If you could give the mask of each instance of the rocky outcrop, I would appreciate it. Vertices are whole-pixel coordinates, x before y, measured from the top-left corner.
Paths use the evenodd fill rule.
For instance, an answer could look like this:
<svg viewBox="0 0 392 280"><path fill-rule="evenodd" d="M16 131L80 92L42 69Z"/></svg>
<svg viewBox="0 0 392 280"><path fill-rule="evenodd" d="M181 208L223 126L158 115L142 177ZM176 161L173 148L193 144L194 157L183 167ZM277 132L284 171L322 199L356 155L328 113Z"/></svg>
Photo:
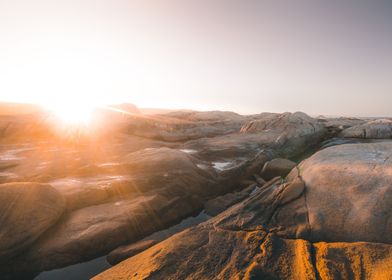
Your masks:
<svg viewBox="0 0 392 280"><path fill-rule="evenodd" d="M389 233L392 229L390 224L392 191L392 143L375 143L373 144L349 144L331 147L321 151L303 162L288 175L287 180L278 178L268 183L253 196L234 206L212 219L198 226L176 235L127 260L98 276L94 279L159 279L163 277L167 279L264 279L343 279L356 278L377 279L384 278L392 273L392 268L388 265L392 260L392 240Z"/></svg>
<svg viewBox="0 0 392 280"><path fill-rule="evenodd" d="M189 230L184 231L121 263L93 278L94 280L137 279L256 279L349 279L354 278L375 279L387 279L392 272L392 268L388 265L392 260L392 246L386 244L368 243L313 243L300 239L286 239L277 237L274 233L260 226L251 230L226 228L215 224L219 217L212 221L207 222Z"/></svg>
<svg viewBox="0 0 392 280"><path fill-rule="evenodd" d="M321 141L327 131L323 124L303 113L292 113L276 114L268 113L255 116L254 119L243 125L239 133L234 133L221 136L190 141L184 146L187 148L197 150L200 157L217 161L221 161L230 158L236 158L241 159L246 158L250 158L262 150L269 150L273 152L275 157L281 157L290 158L301 154Z"/></svg>
<svg viewBox="0 0 392 280"><path fill-rule="evenodd" d="M228 112L174 112L166 115L145 116L141 115L126 115L118 126L108 126L109 132L94 139L79 143L45 142L41 144L32 143L32 150L16 153L20 158L13 166L9 160L5 160L5 171L10 174L5 180L48 181L65 199L67 212L53 225L36 239L23 253L1 263L0 272L3 278L19 279L39 272L90 260L106 254L123 245L137 242L154 232L167 228L183 219L201 211L204 205L209 213L215 215L232 206L224 215L214 222L214 227L251 230L260 225L264 226L268 235L271 228L279 238L306 236L310 234L305 199L306 188L300 179L286 182L279 178L266 184L258 174L266 162L276 157L291 158L301 154L324 138L326 130L322 123L302 113L266 114L243 116ZM243 190L243 184L254 178L260 186L259 196L254 187ZM18 147L9 147L12 152ZM12 172L17 178L10 178Z"/></svg>
<svg viewBox="0 0 392 280"><path fill-rule="evenodd" d="M346 129L342 131L340 135L341 137L350 138L374 139L392 139L392 120L388 119L380 119L378 120L371 121L364 124L354 126Z"/></svg>
<svg viewBox="0 0 392 280"><path fill-rule="evenodd" d="M65 202L62 196L53 188L49 185L45 184L29 183L7 183L0 186L0 262L4 263L27 249L46 231L58 221L65 209Z"/></svg>
<svg viewBox="0 0 392 280"><path fill-rule="evenodd" d="M392 268L388 265L392 260L392 246L384 244L370 243L311 243L305 240L292 240L279 238L260 229L252 231L232 231L216 229L209 230L205 225L199 228L183 232L116 266L93 278L94 280L137 279L260 279L305 279L309 280L320 279L388 279L392 272Z"/></svg>

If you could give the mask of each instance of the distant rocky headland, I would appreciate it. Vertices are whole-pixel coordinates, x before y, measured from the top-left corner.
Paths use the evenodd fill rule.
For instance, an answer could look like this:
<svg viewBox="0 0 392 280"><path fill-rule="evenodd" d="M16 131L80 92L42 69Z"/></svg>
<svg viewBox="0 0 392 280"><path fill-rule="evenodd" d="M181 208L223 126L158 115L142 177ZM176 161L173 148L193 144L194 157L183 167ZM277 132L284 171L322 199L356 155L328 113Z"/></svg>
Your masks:
<svg viewBox="0 0 392 280"><path fill-rule="evenodd" d="M246 115L220 111L174 111L146 115L133 104L120 104L109 110L101 109L94 113L95 123L83 128L67 128L56 124L56 119L38 108L18 115L11 108L0 115L0 279L44 279L45 273L105 257L109 265L90 273L98 280L121 279L387 279L392 275L392 123L392 119L375 119L311 117L304 113L265 113Z"/></svg>

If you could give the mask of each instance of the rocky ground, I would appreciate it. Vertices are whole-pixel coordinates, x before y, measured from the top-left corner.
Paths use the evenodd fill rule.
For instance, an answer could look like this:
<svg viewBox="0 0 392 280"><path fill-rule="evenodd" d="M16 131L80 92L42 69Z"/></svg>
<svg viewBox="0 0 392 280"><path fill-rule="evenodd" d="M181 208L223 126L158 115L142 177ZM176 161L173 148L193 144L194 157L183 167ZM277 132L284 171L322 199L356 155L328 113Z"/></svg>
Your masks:
<svg viewBox="0 0 392 280"><path fill-rule="evenodd" d="M42 272L88 261L104 256L115 266L99 275L95 279L357 279L387 279L392 273L390 264L392 260L390 208L392 195L392 128L390 120L366 120L350 118L313 118L303 113L266 113L244 116L229 112L204 112L184 111L155 115L143 115L133 106L122 104L118 110L96 112L97 123L87 128L58 127L53 118L42 112L13 116L0 115L0 279L32 279ZM201 212L211 219L176 234L153 235Z"/></svg>

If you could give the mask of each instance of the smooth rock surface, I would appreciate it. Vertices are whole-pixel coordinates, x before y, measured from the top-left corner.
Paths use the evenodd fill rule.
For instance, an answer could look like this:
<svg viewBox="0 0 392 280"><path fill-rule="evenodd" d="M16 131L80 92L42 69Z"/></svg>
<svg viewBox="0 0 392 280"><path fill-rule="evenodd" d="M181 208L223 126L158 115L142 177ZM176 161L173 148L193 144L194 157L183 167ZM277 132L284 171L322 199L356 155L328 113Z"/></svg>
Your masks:
<svg viewBox="0 0 392 280"><path fill-rule="evenodd" d="M117 201L84 208L71 212L63 218L62 222L53 227L48 231L21 256L8 262L3 262L0 267L4 279L19 279L43 271L65 266L99 257L128 242L134 242L149 234L162 229L167 225L175 223L194 213L194 209L201 209L201 205L197 206L195 201L190 198L169 198L158 195L144 196L134 199Z"/></svg>
<svg viewBox="0 0 392 280"><path fill-rule="evenodd" d="M299 166L300 175L306 186L306 198L311 230L311 241L362 241L392 243L392 237L389 233L392 229L391 217L392 213L392 142L367 144L349 144L331 147L318 152ZM289 177L296 175L294 171Z"/></svg>
<svg viewBox="0 0 392 280"><path fill-rule="evenodd" d="M21 253L27 249L47 230L58 221L65 209L65 202L61 194L48 184L28 183L8 183L0 185L0 261L4 262Z"/></svg>

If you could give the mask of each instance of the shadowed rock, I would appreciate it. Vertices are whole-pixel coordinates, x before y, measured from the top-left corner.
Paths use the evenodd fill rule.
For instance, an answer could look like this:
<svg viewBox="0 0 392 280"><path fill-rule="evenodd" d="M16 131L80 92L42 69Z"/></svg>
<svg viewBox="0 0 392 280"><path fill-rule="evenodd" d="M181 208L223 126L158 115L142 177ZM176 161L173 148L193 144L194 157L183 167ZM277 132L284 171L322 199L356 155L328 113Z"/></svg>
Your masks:
<svg viewBox="0 0 392 280"><path fill-rule="evenodd" d="M2 263L8 261L13 257L26 250L50 227L55 224L65 209L65 202L62 196L53 188L49 185L45 184L31 183L7 183L0 185L0 259Z"/></svg>

